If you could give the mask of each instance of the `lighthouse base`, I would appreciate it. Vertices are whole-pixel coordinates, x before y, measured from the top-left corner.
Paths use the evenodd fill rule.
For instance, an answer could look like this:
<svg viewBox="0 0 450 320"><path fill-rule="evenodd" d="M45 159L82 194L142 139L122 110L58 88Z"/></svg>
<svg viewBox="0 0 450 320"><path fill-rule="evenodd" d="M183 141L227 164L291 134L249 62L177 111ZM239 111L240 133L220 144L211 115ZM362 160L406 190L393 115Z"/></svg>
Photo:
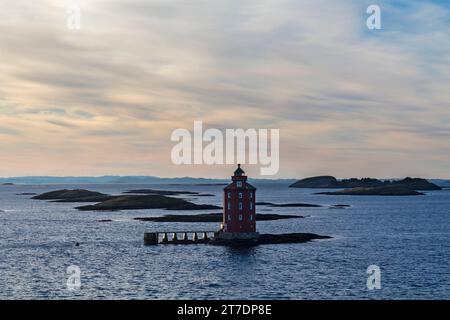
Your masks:
<svg viewBox="0 0 450 320"><path fill-rule="evenodd" d="M258 232L217 232L214 237L214 239L221 240L256 240L260 237Z"/></svg>

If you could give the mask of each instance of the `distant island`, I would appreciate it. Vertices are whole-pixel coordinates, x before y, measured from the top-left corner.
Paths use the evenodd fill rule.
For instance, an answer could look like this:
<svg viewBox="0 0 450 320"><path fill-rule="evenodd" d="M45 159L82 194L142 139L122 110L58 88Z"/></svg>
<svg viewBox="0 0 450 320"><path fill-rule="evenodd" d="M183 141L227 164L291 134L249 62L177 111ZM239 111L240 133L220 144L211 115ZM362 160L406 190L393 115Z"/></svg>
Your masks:
<svg viewBox="0 0 450 320"><path fill-rule="evenodd" d="M416 178L406 178L402 180L381 180L370 178L366 178L358 179L356 178L339 180L332 176L317 176L299 180L289 186L292 188L305 188L328 189L344 189L365 188L368 193L372 192L377 194L382 193L386 194L390 192L396 195L400 193L407 193L406 190L418 191L441 190L443 189L441 187L424 179ZM353 190L353 194L361 192L361 189L358 190ZM339 194L343 194L341 191Z"/></svg>

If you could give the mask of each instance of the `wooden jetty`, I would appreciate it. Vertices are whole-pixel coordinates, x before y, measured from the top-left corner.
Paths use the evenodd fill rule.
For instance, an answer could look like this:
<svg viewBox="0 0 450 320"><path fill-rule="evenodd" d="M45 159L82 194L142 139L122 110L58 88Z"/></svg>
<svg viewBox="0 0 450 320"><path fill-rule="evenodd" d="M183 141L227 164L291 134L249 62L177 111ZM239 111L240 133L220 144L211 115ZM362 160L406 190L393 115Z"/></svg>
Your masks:
<svg viewBox="0 0 450 320"><path fill-rule="evenodd" d="M211 231L211 230L204 231L200 230L201 231L168 231L148 232L144 233L144 245L172 244L191 244L206 243L213 239L218 231L216 230Z"/></svg>

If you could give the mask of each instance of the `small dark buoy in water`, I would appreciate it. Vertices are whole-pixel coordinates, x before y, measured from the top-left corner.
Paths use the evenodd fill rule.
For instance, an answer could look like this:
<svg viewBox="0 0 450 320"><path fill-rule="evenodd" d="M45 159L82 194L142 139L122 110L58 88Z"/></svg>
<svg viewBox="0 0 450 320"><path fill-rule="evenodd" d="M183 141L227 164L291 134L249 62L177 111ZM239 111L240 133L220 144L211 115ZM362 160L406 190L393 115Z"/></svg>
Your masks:
<svg viewBox="0 0 450 320"><path fill-rule="evenodd" d="M75 245L77 247L80 245L77 241Z"/></svg>

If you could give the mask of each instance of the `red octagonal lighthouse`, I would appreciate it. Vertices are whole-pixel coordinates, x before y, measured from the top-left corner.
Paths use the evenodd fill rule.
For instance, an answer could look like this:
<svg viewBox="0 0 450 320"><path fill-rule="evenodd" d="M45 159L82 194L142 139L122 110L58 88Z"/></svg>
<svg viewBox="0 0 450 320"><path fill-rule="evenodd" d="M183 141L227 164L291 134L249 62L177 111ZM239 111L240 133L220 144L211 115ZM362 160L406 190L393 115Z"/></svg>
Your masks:
<svg viewBox="0 0 450 320"><path fill-rule="evenodd" d="M256 221L255 198L256 188L247 182L247 177L239 164L232 177L232 181L228 186L224 188L224 202L223 221L221 227L221 231L216 235L222 239L253 239L258 238L259 235L256 231Z"/></svg>

